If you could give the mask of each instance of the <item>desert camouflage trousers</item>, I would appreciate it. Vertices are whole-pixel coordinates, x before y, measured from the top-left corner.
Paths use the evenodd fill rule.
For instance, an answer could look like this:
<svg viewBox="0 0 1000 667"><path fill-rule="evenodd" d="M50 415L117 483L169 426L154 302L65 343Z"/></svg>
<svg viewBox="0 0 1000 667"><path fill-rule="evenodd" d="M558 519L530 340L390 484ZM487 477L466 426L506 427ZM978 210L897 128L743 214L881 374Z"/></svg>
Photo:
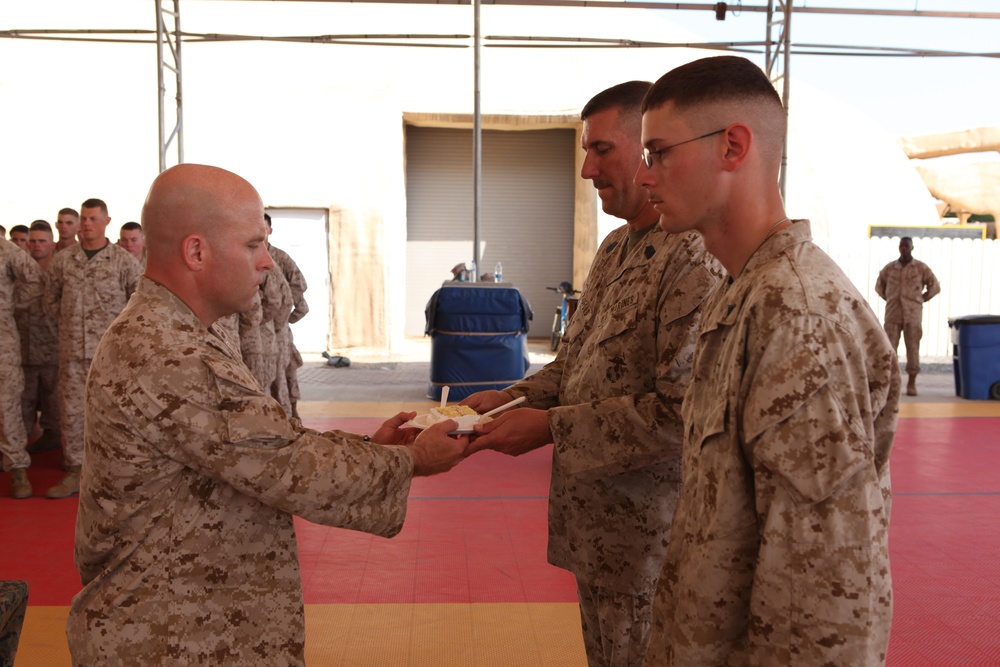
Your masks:
<svg viewBox="0 0 1000 667"><path fill-rule="evenodd" d="M0 367L0 451L4 471L16 468L27 468L30 464L30 457L26 451L27 439L21 412L21 399L24 383L23 371L20 364Z"/></svg>
<svg viewBox="0 0 1000 667"><path fill-rule="evenodd" d="M292 415L292 403L290 393L290 388L288 382L288 368L291 362L291 348L284 340L279 347L279 353L275 355L275 368L272 383L270 387L270 393L279 403L290 418Z"/></svg>
<svg viewBox="0 0 1000 667"><path fill-rule="evenodd" d="M63 360L59 367L59 402L61 427L63 438L63 462L65 466L81 466L83 461L84 439L85 391L87 376L92 359L83 360Z"/></svg>
<svg viewBox="0 0 1000 667"><path fill-rule="evenodd" d="M885 322L884 327L893 350L897 350L901 332L903 337L906 356L906 371L908 375L916 375L920 373L919 354L919 349L922 336L922 326L920 322L906 324Z"/></svg>
<svg viewBox="0 0 1000 667"><path fill-rule="evenodd" d="M58 396L58 385L59 369L58 365L24 365L23 369L24 373L24 390L22 394L22 412L26 431L30 434L34 426L37 414L40 412L39 422L42 429L49 430L59 430L61 426Z"/></svg>
<svg viewBox="0 0 1000 667"><path fill-rule="evenodd" d="M643 595L631 595L591 586L578 578L577 583L583 635L589 667L643 667L651 630L653 590Z"/></svg>

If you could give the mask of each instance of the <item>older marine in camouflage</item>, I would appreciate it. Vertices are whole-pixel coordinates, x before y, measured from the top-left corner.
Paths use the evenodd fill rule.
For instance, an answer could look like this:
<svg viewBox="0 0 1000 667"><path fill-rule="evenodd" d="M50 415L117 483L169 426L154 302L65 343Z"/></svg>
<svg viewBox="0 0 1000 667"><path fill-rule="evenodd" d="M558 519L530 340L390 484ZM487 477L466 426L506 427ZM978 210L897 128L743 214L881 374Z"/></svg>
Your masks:
<svg viewBox="0 0 1000 667"><path fill-rule="evenodd" d="M670 522L678 494L682 433L680 407L692 362L699 307L721 274L721 265L708 254L698 234L670 234L658 228L659 214L632 178L642 149L640 141L640 104L651 84L630 80L597 93L582 109L580 143L585 155L579 174L596 188L604 212L626 222L609 234L598 248L579 302L554 361L532 376L500 392L478 392L464 401L483 412L516 395L527 397L526 406L502 413L490 423L477 426L472 449L491 448L514 456L554 442L549 507L549 562L575 573L584 646L589 667L641 667L651 628L651 606L670 531Z"/></svg>
<svg viewBox="0 0 1000 667"><path fill-rule="evenodd" d="M682 492L654 608L654 628L646 664L651 667L709 665L884 665L892 614L892 595L888 543L890 504L889 455L896 425L900 388L899 367L876 315L835 263L812 243L807 221L797 221L764 242L737 277L719 285L705 304L692 378L683 408L685 431Z"/></svg>
<svg viewBox="0 0 1000 667"><path fill-rule="evenodd" d="M548 409L554 447L549 510L549 561L600 587L632 594L652 590L661 568L680 477L681 425L679 411L692 359L697 308L717 280L717 266L710 261L697 234L669 235L654 226L631 254L625 255L628 230L624 226L609 234L598 251L577 309L554 361L535 374L505 390L514 397L525 396L527 406Z"/></svg>

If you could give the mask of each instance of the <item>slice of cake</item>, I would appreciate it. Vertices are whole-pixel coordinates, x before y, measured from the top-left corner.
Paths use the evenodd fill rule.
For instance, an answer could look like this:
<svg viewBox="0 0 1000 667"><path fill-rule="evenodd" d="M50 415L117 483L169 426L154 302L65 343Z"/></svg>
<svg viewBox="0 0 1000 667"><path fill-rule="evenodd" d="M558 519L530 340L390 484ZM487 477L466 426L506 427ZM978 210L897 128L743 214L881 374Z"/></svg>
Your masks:
<svg viewBox="0 0 1000 667"><path fill-rule="evenodd" d="M431 424L437 423L451 419L456 421L458 425L457 430L470 430L475 424L479 423L480 415L471 408L463 405L455 405L436 408L432 408L429 412L427 422Z"/></svg>

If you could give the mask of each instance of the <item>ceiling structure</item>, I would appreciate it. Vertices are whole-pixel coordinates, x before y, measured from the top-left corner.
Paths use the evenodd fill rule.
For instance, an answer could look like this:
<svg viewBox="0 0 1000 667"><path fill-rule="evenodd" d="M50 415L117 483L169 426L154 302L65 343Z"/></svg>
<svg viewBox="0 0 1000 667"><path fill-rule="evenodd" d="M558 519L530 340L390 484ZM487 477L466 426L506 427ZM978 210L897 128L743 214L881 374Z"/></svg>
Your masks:
<svg viewBox="0 0 1000 667"><path fill-rule="evenodd" d="M786 102L789 95L789 71L792 55L887 57L973 57L1000 58L1000 53L836 44L795 43L792 39L792 17L797 14L982 19L999 20L1000 12L905 10L865 7L851 8L795 6L793 1L769 0L763 4L726 3L599 0L223 0L231 2L361 2L387 4L414 4L492 6L534 6L665 10L713 12L718 20L743 12L764 14L761 40L733 42L666 42L525 35L479 35L477 19L472 34L389 34L371 33L280 36L185 32L181 27L180 0L153 0L158 18L156 29L18 29L0 30L0 38L19 39L85 41L112 43L156 43L158 57L160 168L165 170L169 148L177 148L177 162L183 162L182 44L186 42L219 42L264 41L327 44L435 48L501 48L688 48L760 54L765 55L765 70L780 89ZM166 103L168 87L174 94L174 105Z"/></svg>
<svg viewBox="0 0 1000 667"><path fill-rule="evenodd" d="M20 29L0 30L0 38L125 43L156 43L158 67L158 126L160 171L166 169L170 151L176 149L176 163L184 162L183 84L182 49L183 43L257 41L307 43L322 45L361 45L426 48L475 48L474 186L478 195L481 166L477 149L480 143L479 106L479 48L551 48L687 48L764 55L765 69L787 105L790 92L790 67L793 55L944 58L967 57L1000 58L1000 53L893 47L873 45L798 43L792 40L793 15L822 14L868 17L913 17L1000 20L1000 12L918 10L904 10L869 7L843 8L798 5L792 0L768 0L759 4L729 3L598 0L266 0L270 2L344 2L386 4L470 5L474 8L472 34L401 34L369 33L305 35L257 35L192 32L182 30L180 0L155 0L157 29ZM713 13L718 21L747 12L764 15L761 40L718 42L667 42L537 35L481 35L478 12L482 5L669 10ZM786 153L782 160L781 191L785 192ZM265 0L216 0L222 2L260 2ZM479 227L477 205L475 227Z"/></svg>

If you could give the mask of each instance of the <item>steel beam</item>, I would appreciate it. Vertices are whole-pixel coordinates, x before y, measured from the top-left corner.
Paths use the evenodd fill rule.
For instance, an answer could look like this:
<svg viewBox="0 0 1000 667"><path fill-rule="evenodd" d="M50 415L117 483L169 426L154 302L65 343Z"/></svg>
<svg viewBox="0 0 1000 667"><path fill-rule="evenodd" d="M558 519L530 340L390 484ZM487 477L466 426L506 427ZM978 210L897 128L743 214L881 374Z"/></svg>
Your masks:
<svg viewBox="0 0 1000 667"><path fill-rule="evenodd" d="M155 0L157 30L156 34L158 85L158 98L159 172L167 169L167 157L172 144L176 147L176 164L184 163L183 142L182 68L181 52L182 36L180 24L180 0L165 0L173 6L172 10L164 7L164 0ZM167 82L171 77L167 74L166 69L173 73L172 79L175 103L173 109L173 127L167 133Z"/></svg>

